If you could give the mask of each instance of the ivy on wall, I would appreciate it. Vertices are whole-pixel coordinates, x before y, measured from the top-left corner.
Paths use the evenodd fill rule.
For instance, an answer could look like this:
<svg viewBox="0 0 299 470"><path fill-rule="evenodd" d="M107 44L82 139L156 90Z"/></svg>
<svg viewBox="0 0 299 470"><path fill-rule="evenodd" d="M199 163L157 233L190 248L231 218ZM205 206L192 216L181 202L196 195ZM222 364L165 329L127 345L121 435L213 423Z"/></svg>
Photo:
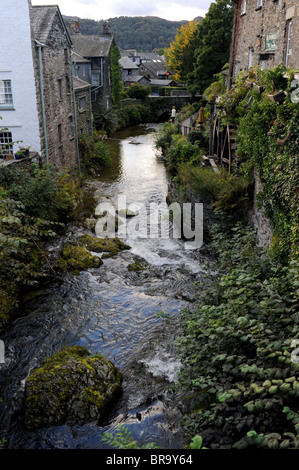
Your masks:
<svg viewBox="0 0 299 470"><path fill-rule="evenodd" d="M298 119L299 115L299 104L294 102L292 93L293 73L288 71L282 65L265 71L256 69L249 78L244 76L239 78L234 88L223 97L223 113L225 119L238 125L238 147L239 173L245 175L248 179L253 178L253 170L257 168L263 187L263 192L258 196L266 210L266 214L272 223L274 232L272 250L275 255L282 258L299 257L299 139Z"/></svg>

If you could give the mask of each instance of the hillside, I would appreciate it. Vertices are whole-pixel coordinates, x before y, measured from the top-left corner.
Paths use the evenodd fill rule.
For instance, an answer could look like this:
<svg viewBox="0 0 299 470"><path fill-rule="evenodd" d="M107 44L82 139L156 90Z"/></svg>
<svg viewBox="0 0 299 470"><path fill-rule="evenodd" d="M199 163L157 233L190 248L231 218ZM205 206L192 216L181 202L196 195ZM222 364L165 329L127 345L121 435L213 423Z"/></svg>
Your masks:
<svg viewBox="0 0 299 470"><path fill-rule="evenodd" d="M188 23L188 21L170 21L156 17L127 17L123 16L109 19L111 30L117 45L121 50L130 49L135 49L139 51L149 52L155 49L168 47L175 37L178 29L184 24ZM64 18L66 23L74 19L80 23L80 32L85 35L101 34L104 20L97 21L89 19L81 19L81 18L65 16Z"/></svg>

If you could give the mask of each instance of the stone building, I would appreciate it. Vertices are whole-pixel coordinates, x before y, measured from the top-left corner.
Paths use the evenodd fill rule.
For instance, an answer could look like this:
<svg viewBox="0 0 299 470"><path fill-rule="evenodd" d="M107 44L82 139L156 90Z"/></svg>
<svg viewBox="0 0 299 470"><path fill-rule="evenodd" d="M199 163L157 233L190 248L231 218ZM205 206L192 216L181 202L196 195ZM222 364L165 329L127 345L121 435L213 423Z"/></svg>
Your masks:
<svg viewBox="0 0 299 470"><path fill-rule="evenodd" d="M20 146L27 148L32 152L38 153L43 163L49 163L59 168L64 166L76 167L78 163L78 152L76 122L76 113L73 82L72 51L72 44L58 6L32 6L31 0L1 0L0 33L1 48L0 61L0 116L2 116L0 138L1 153L15 154Z"/></svg>
<svg viewBox="0 0 299 470"><path fill-rule="evenodd" d="M68 28L70 33L76 60L76 76L92 85L91 92L92 110L96 113L106 109L109 109L112 105L111 74L111 50L114 39L109 29L105 26L102 35L82 35L78 27L74 28L73 23L69 23Z"/></svg>
<svg viewBox="0 0 299 470"><path fill-rule="evenodd" d="M231 80L238 72L243 71L247 72L252 66L259 66L263 69L283 64L293 69L299 68L299 7L298 0L235 0L235 11L230 62L229 76Z"/></svg>
<svg viewBox="0 0 299 470"><path fill-rule="evenodd" d="M91 94L91 85L88 83L76 77L74 79L74 86L76 106L77 125L78 135L83 134L87 134L91 135L93 127L92 126L92 117Z"/></svg>
<svg viewBox="0 0 299 470"><path fill-rule="evenodd" d="M58 6L33 6L30 10L31 23L33 39L33 55L38 106L41 138L42 155L46 161L57 167L67 166L72 168L78 164L78 155L76 113L73 82L72 53L72 43Z"/></svg>
<svg viewBox="0 0 299 470"><path fill-rule="evenodd" d="M122 81L125 83L130 82L131 82L133 77L139 76L139 69L135 62L133 62L133 60L128 57L122 56L119 60L119 64L121 68Z"/></svg>

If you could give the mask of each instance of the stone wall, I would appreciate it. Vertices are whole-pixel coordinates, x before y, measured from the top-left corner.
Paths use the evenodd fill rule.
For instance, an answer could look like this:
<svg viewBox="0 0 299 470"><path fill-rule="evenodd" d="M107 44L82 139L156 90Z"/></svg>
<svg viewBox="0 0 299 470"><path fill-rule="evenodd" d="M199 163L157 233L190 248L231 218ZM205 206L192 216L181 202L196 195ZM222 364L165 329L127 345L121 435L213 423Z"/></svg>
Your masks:
<svg viewBox="0 0 299 470"><path fill-rule="evenodd" d="M255 231L257 239L258 245L265 248L269 246L272 240L273 233L271 224L270 220L266 216L264 207L259 205L257 195L263 191L262 184L259 177L257 172L254 173L255 181L253 207L253 208L249 215L249 222Z"/></svg>
<svg viewBox="0 0 299 470"><path fill-rule="evenodd" d="M243 10L244 0L237 0L235 7L235 19L232 42L230 76L234 75L240 71L248 71L250 67L258 65L265 69L283 63L287 64L290 68L297 68L299 65L299 7L297 0L263 0L261 7L257 8L258 0L246 0L246 9ZM288 42L289 21L292 22L290 37L290 41ZM287 62L287 50L289 53Z"/></svg>
<svg viewBox="0 0 299 470"><path fill-rule="evenodd" d="M92 123L91 104L89 87L81 89L75 89L75 97L77 113L77 124L78 134L85 133L91 135L92 133Z"/></svg>
<svg viewBox="0 0 299 470"><path fill-rule="evenodd" d="M57 12L45 47L42 47L42 73L45 111L46 127L48 150L48 162L58 168L65 167L75 167L78 161L75 117L74 98L72 75L71 48L66 36L64 29ZM33 48L35 68L35 74L40 123L42 147L42 154L43 162L46 162L45 140L42 114L40 86L40 73L38 49L34 43Z"/></svg>

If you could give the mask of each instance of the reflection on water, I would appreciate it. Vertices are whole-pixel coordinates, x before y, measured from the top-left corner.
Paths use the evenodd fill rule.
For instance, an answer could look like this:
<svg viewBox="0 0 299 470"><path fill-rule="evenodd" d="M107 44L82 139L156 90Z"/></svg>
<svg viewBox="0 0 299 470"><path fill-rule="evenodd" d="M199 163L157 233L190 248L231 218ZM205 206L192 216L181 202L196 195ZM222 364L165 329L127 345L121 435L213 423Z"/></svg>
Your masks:
<svg viewBox="0 0 299 470"><path fill-rule="evenodd" d="M177 405L170 402L167 392L170 383L176 379L181 364L173 347L173 341L178 333L176 322L182 308L193 304L192 284L201 274L200 254L184 249L184 244L180 240L166 239L142 239L131 237L128 241L131 248L114 258L106 259L101 267L80 273L77 277L67 276L59 283L50 287L40 298L31 299L23 308L23 316L14 323L4 338L7 349L7 363L3 381L10 381L0 408L0 419L10 438L9 444L11 448L104 448L100 433L114 428L120 423L125 424L140 445L153 440L163 448L176 448L181 442L177 424L179 417ZM37 366L56 350L74 344L84 345L91 353L100 352L120 368L124 378L122 398L111 411L106 423L102 427L95 423L90 423L84 426L61 426L29 433L24 430L22 424L22 406L25 380L32 368ZM118 195L126 195L128 205L135 203L147 206L152 202L166 205L167 187L167 174L161 157L154 148L155 126L140 126L120 133L107 141L112 151L112 166L101 171L96 192L99 201L103 199L117 205ZM127 266L137 258L144 268L139 272L130 272ZM159 312L165 313L172 319L170 325L159 316Z"/></svg>

